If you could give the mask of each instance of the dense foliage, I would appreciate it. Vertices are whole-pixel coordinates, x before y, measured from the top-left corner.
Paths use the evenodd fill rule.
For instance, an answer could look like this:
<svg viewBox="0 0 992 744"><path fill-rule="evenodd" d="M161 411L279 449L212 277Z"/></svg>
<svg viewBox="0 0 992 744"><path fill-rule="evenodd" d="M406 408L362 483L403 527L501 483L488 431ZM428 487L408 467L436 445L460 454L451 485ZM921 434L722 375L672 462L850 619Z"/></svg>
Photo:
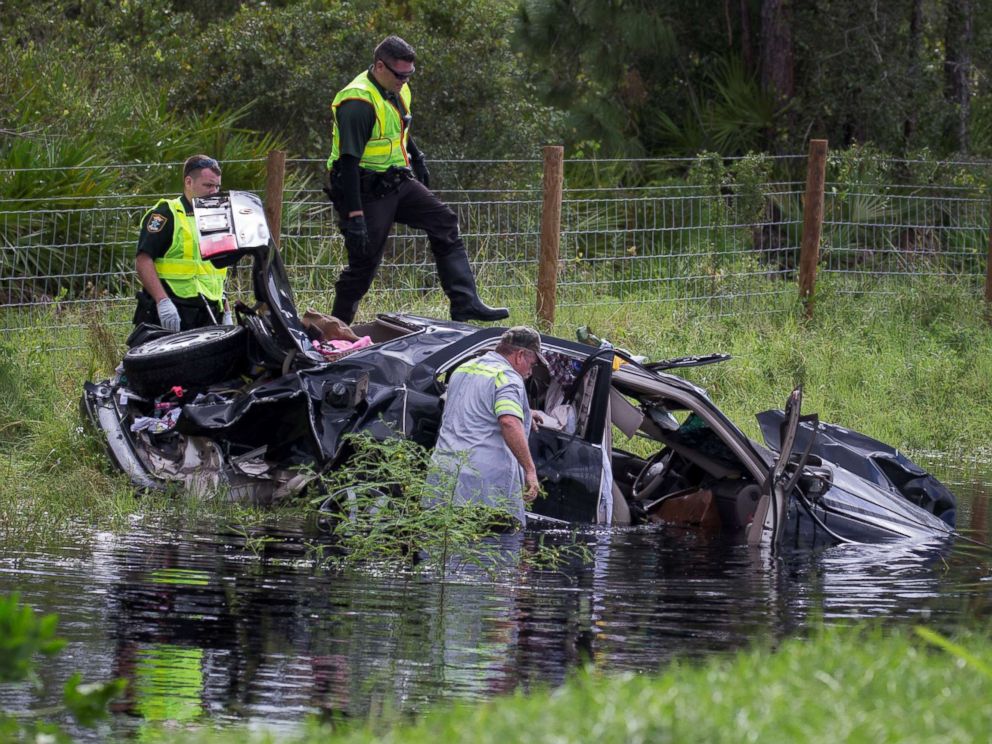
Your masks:
<svg viewBox="0 0 992 744"><path fill-rule="evenodd" d="M890 152L902 154L926 148L937 153L992 154L992 129L988 120L992 91L988 77L992 29L992 5L964 0L897 0L885 3L864 3L857 0L816 0L800 3L783 0L748 0L720 3L687 0L659 3L648 0L520 0L517 43L528 59L537 62L536 71L543 95L568 113L566 136L570 142L631 154L692 154L704 148L726 154L749 150L798 151L809 137L826 137L834 148L869 141Z"/></svg>
<svg viewBox="0 0 992 744"><path fill-rule="evenodd" d="M0 25L4 30L0 130L5 156L22 139L40 149L27 159L59 165L59 159L41 157L59 135L69 135L79 150L97 158L158 160L197 145L221 155L205 137L175 137L175 127L195 133L200 122L240 111L239 126L278 137L298 156L324 158L330 145L329 103L336 91L369 62L374 44L388 33L400 33L418 49L414 131L432 156L488 158L531 156L543 141L565 141L571 153L649 155L801 150L808 136L827 137L834 148L870 141L890 153L992 154L992 88L987 75L992 43L992 6L967 0L900 0L879 4L851 0L704 2L700 0L602 0L232 0L199 4L188 0L1 0Z"/></svg>
<svg viewBox="0 0 992 744"><path fill-rule="evenodd" d="M400 33L419 50L414 109L418 139L433 156L507 157L530 152L543 133L540 124L547 116L535 99L509 44L514 6L502 0L355 0L288 0L284 2L232 2L200 4L175 0L99 0L83 3L61 0L38 3L8 0L0 4L0 25L7 29L0 83L11 94L0 101L0 122L9 147L20 139L49 142L54 136L69 135L90 152L103 146L112 163L141 158L151 162L165 160L175 142L186 152L195 144L222 158L223 154L202 139L162 137L177 122L195 130L197 123L223 112L242 111L239 126L278 137L298 156L324 158L330 150L330 103L336 91L370 63L374 45L389 33Z"/></svg>

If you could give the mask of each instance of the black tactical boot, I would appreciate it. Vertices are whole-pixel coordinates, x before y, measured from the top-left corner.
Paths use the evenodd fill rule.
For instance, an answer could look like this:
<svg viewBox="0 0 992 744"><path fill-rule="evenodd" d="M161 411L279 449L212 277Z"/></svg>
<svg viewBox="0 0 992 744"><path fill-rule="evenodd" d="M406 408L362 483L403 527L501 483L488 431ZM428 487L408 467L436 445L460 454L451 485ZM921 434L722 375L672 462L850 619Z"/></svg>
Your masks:
<svg viewBox="0 0 992 744"><path fill-rule="evenodd" d="M335 284L335 295L331 314L335 317L349 325L353 322L358 306L368 290L375 272L375 265L353 267L349 265L342 273Z"/></svg>
<svg viewBox="0 0 992 744"><path fill-rule="evenodd" d="M331 315L347 325L352 324L357 307L357 303L349 302L342 302L336 297L332 307Z"/></svg>
<svg viewBox="0 0 992 744"><path fill-rule="evenodd" d="M435 254L438 274L442 287L450 302L450 311L451 319L457 321L476 320L490 322L508 318L509 314L508 308L496 308L487 306L478 296L475 280L464 247L460 245L442 255Z"/></svg>
<svg viewBox="0 0 992 744"><path fill-rule="evenodd" d="M353 321L363 294L355 290L355 288L342 278L337 283L331 314L346 324L350 325Z"/></svg>

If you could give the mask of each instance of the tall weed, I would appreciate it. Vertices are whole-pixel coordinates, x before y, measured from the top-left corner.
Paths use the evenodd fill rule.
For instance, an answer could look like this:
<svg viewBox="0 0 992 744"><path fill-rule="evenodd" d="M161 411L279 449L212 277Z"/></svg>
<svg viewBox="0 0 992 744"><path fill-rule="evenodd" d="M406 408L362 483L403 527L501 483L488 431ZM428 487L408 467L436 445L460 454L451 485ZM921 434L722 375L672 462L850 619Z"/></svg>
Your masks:
<svg viewBox="0 0 992 744"><path fill-rule="evenodd" d="M348 446L355 449L345 468L323 474L321 480L328 495L318 498L340 552L329 557L332 563L344 568L392 566L430 573L444 578L468 565L494 579L508 565L524 561L555 567L571 556L588 560L588 551L573 543L552 547L541 544L537 550L509 551L492 539L493 528L514 530L513 509L473 502L458 503L453 499L457 476L433 466L430 452L410 441L398 438L378 441L367 435L349 437Z"/></svg>

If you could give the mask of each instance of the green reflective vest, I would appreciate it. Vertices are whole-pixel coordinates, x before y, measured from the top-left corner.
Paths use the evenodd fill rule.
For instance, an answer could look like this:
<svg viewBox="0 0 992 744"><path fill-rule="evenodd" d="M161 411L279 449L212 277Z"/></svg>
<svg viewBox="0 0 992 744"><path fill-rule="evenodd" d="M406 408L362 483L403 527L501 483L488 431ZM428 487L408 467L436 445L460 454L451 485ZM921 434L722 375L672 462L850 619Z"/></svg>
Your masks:
<svg viewBox="0 0 992 744"><path fill-rule="evenodd" d="M161 200L141 218L143 225L151 212L165 205L172 213L174 221L173 240L165 255L153 260L159 278L165 282L178 298L193 298L201 294L210 300L220 302L223 297L223 291L227 270L217 268L209 261L201 259L199 248L199 234L194 218L187 216L181 198Z"/></svg>
<svg viewBox="0 0 992 744"><path fill-rule="evenodd" d="M339 132L336 122L337 109L344 101L353 99L365 101L371 105L375 112L375 122L371 136L366 144L359 164L362 168L382 172L391 167L410 167L407 152L408 128L402 118L402 114L395 105L386 101L373 81L369 79L369 73L365 70L336 95L332 103L332 112L335 118L332 151L327 163L328 170L338 158L340 145ZM406 111L410 111L411 94L409 85L404 85L399 94Z"/></svg>

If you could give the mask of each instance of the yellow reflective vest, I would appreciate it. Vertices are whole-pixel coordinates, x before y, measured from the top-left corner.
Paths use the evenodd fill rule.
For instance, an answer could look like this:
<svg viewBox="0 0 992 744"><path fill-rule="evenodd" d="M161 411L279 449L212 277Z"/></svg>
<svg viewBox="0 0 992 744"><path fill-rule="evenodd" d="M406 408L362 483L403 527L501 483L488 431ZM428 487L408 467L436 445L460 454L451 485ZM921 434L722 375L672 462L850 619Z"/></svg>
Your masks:
<svg viewBox="0 0 992 744"><path fill-rule="evenodd" d="M217 268L209 261L201 259L199 248L199 233L193 217L187 216L181 198L161 200L141 218L143 225L151 212L159 209L164 205L173 215L174 225L172 244L163 256L153 260L158 275L178 298L194 298L201 294L210 300L220 302L223 297L223 291L227 270Z"/></svg>
<svg viewBox="0 0 992 744"><path fill-rule="evenodd" d="M371 136L366 144L359 165L365 169L382 172L391 167L409 167L409 158L407 152L408 128L396 106L384 99L376 85L369 77L368 70L360 74L336 95L332 103L332 112L335 118L332 151L327 163L328 170L338 158L340 145L339 130L336 124L337 109L346 100L361 100L370 104L375 112L375 122ZM406 111L410 111L411 94L409 85L404 85L399 94Z"/></svg>

